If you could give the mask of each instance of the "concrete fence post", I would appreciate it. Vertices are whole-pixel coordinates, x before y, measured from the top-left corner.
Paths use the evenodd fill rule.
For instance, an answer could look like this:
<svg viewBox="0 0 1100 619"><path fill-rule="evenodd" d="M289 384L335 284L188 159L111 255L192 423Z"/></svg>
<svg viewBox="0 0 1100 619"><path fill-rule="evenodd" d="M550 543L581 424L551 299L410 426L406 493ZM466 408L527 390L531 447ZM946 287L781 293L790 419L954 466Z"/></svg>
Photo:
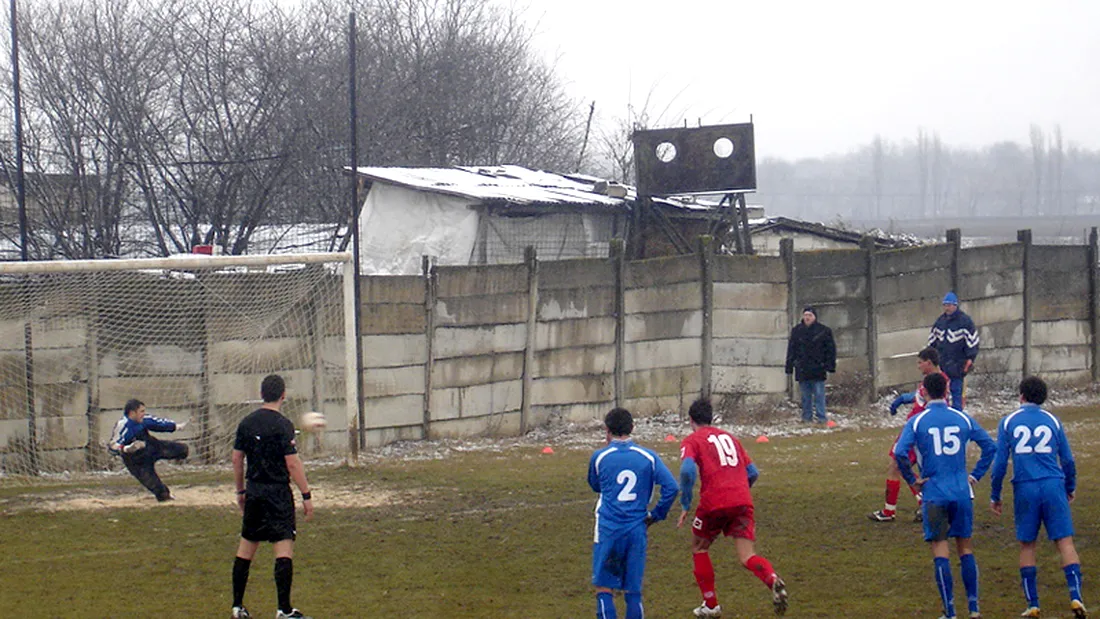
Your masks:
<svg viewBox="0 0 1100 619"><path fill-rule="evenodd" d="M622 239L612 239L610 245L610 256L614 264L615 290L615 306L614 310L615 324L615 354L614 389L615 407L623 406L623 394L625 383L625 342L625 247Z"/></svg>
<svg viewBox="0 0 1100 619"><path fill-rule="evenodd" d="M952 246L952 257L950 271L950 282L951 290L958 294L960 285L960 275L959 268L961 249L961 230L957 228L946 230L946 242Z"/></svg>
<svg viewBox="0 0 1100 619"><path fill-rule="evenodd" d="M713 246L713 238L708 235L700 235L698 239L698 251L700 266L702 301L701 366L701 396L708 399L712 392L713 318L713 307L714 303L712 262Z"/></svg>
<svg viewBox="0 0 1100 619"><path fill-rule="evenodd" d="M520 434L525 435L529 428L533 383L533 377L535 366L536 329L539 298L539 268L536 250L533 246L526 246L525 251L525 262L527 269L527 282L528 294L527 305L526 338L524 353L524 362L522 378L522 394L520 424Z"/></svg>
<svg viewBox="0 0 1100 619"><path fill-rule="evenodd" d="M1092 227L1089 234L1088 257L1089 285L1089 317L1091 336L1091 374L1093 383L1100 381L1100 310L1098 306L1100 302L1100 268L1097 263L1100 259L1100 243L1098 243L1098 227Z"/></svg>
<svg viewBox="0 0 1100 619"><path fill-rule="evenodd" d="M789 238L782 238L779 245L780 255L784 263L787 283L787 309L788 319L786 327L789 331L801 315L798 309L797 292L795 283L796 277L796 257L793 240ZM789 399L795 400L795 383L792 375L787 376L787 389Z"/></svg>
<svg viewBox="0 0 1100 619"><path fill-rule="evenodd" d="M1022 375L1026 377L1031 374L1031 363L1033 296L1033 287L1032 233L1030 229L1018 230L1017 238L1023 247L1022 269L1023 273L1023 334Z"/></svg>
<svg viewBox="0 0 1100 619"><path fill-rule="evenodd" d="M866 295L867 317L867 339L866 350L868 357L868 366L870 377L870 383L868 395L869 403L877 400L879 385L879 364L877 340L878 336L876 313L877 309L876 289L875 280L877 258L874 238L865 235L861 240L860 244L865 254L865 260L867 272L867 291Z"/></svg>
<svg viewBox="0 0 1100 619"><path fill-rule="evenodd" d="M431 438L432 406L434 355L433 345L435 326L435 317L437 290L436 274L430 256L424 255L422 259L422 272L425 288L424 306L425 316L425 343L426 351L425 362L423 408L422 417L422 437L426 440Z"/></svg>

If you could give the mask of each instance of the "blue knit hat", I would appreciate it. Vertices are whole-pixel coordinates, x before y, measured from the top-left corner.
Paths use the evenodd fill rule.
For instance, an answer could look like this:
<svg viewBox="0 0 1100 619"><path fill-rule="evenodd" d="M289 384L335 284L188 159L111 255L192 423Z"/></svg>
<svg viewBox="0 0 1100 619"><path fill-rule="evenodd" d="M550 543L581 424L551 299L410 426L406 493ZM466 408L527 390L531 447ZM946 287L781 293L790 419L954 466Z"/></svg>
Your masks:
<svg viewBox="0 0 1100 619"><path fill-rule="evenodd" d="M953 292L949 292L944 296L942 304L958 305L958 299L957 295Z"/></svg>

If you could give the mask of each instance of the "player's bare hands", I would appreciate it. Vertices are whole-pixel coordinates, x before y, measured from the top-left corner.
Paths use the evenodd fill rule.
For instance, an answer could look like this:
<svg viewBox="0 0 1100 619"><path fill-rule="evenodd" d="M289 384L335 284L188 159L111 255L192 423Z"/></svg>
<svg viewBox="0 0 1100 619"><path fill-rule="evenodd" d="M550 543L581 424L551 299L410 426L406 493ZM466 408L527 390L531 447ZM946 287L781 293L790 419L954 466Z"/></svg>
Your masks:
<svg viewBox="0 0 1100 619"><path fill-rule="evenodd" d="M682 528L683 525L688 516L688 511L681 511L681 514L678 519L677 524L677 529Z"/></svg>
<svg viewBox="0 0 1100 619"><path fill-rule="evenodd" d="M146 444L145 442L140 440L136 440L123 448L124 453L133 453L140 450L145 448Z"/></svg>
<svg viewBox="0 0 1100 619"><path fill-rule="evenodd" d="M246 495L238 492L237 499L237 503L239 511L243 516L245 508Z"/></svg>
<svg viewBox="0 0 1100 619"><path fill-rule="evenodd" d="M918 478L912 487L914 488L917 493L921 493L925 484L928 480L927 478Z"/></svg>
<svg viewBox="0 0 1100 619"><path fill-rule="evenodd" d="M996 515L1001 517L1003 510L1003 505L1001 501L991 501L990 506L992 512Z"/></svg>
<svg viewBox="0 0 1100 619"><path fill-rule="evenodd" d="M311 498L310 500L303 500L303 507L306 521L310 521L312 518L314 510Z"/></svg>
<svg viewBox="0 0 1100 619"><path fill-rule="evenodd" d="M1067 496L1068 502L1072 503L1074 501L1075 497L1075 492L1070 492L1072 493L1067 493Z"/></svg>

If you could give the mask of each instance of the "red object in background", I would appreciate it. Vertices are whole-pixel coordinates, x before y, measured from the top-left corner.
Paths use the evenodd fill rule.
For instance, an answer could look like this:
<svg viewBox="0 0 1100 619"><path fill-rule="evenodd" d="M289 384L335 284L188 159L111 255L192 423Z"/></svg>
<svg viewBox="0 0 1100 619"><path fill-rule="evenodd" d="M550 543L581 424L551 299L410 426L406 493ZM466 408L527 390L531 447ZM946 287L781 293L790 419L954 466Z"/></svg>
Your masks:
<svg viewBox="0 0 1100 619"><path fill-rule="evenodd" d="M191 253L198 254L209 255L213 255L213 245L205 244L200 245L193 245Z"/></svg>

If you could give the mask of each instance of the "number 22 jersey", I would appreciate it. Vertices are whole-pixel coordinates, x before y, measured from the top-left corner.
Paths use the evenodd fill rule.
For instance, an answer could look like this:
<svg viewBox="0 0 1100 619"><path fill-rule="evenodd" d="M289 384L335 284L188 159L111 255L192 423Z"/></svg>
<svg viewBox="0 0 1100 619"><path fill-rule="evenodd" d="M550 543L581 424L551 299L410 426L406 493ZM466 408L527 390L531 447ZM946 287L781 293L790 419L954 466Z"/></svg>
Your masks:
<svg viewBox="0 0 1100 619"><path fill-rule="evenodd" d="M737 506L752 505L747 468L752 462L740 443L732 434L713 426L703 426L684 439L681 444L681 461L691 457L698 467L701 484L698 512L706 513L713 510Z"/></svg>

